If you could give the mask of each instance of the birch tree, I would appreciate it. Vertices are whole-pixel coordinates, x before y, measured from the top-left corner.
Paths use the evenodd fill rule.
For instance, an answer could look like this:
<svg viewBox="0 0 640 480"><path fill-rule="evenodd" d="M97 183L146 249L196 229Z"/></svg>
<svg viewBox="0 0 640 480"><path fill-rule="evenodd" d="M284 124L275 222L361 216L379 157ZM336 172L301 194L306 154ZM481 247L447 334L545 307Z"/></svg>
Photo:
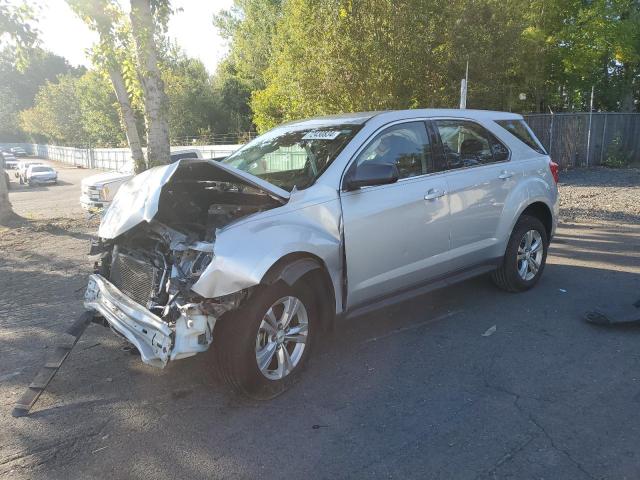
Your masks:
<svg viewBox="0 0 640 480"><path fill-rule="evenodd" d="M145 119L147 130L147 155L149 167L170 163L170 152L169 127L167 114L168 102L158 62L158 56L156 40L162 33L170 12L169 1L131 0L131 9L130 16L132 31L135 42L138 65L138 73L144 99Z"/></svg>
<svg viewBox="0 0 640 480"><path fill-rule="evenodd" d="M68 0L68 4L87 25L99 34L99 41L93 50L93 61L104 70L110 78L118 103L127 141L131 151L135 172L138 173L146 169L146 164L131 98L134 89L135 67L134 63L130 56L131 42L129 41L130 33L128 27L124 21L125 17L118 4L111 0ZM129 71L129 90L123 71Z"/></svg>

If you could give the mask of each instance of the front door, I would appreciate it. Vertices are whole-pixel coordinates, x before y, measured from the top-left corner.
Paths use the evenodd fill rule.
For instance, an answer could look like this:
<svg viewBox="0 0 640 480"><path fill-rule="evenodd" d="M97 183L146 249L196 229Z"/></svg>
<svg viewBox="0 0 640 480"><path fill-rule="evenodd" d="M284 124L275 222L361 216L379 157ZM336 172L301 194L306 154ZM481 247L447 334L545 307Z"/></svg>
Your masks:
<svg viewBox="0 0 640 480"><path fill-rule="evenodd" d="M431 145L423 121L413 121L388 127L377 135L358 155L350 168L356 168L364 162L395 162L401 177L398 182L390 185L366 187L350 192L343 192L341 196L343 214L348 288L347 304L349 308L363 305L370 301L419 285L444 272L446 254L449 248L449 212L445 182L436 175L431 175L432 167Z"/></svg>

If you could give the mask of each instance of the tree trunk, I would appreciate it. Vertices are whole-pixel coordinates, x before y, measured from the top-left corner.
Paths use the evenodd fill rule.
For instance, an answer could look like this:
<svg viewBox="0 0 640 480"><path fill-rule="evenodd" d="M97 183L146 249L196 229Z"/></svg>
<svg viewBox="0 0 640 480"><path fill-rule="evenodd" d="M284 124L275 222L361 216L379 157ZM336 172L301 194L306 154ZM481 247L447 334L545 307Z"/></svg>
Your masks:
<svg viewBox="0 0 640 480"><path fill-rule="evenodd" d="M140 173L146 169L146 164L137 127L135 115L131 105L130 99L127 91L121 71L116 65L109 68L109 74L119 105L128 143L131 150L134 166L135 173Z"/></svg>
<svg viewBox="0 0 640 480"><path fill-rule="evenodd" d="M8 186L6 182L5 171L0 164L0 223L14 216L14 213L8 195Z"/></svg>
<svg viewBox="0 0 640 480"><path fill-rule="evenodd" d="M140 81L142 86L145 108L145 119L147 127L147 155L149 167L170 163L169 127L167 119L167 99L157 60L154 23L149 0L131 0L131 11L130 15L133 35L135 40L137 56L140 67Z"/></svg>

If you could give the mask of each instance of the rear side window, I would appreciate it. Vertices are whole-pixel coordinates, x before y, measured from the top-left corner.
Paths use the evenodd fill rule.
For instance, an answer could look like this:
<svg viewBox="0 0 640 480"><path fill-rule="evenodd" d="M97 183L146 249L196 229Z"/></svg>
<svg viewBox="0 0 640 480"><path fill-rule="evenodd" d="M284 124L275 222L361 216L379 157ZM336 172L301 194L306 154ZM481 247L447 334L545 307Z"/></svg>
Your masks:
<svg viewBox="0 0 640 480"><path fill-rule="evenodd" d="M473 122L462 120L436 120L434 123L439 134L445 154L436 167L437 171L465 168L505 161L509 160L509 151L496 137L483 127Z"/></svg>
<svg viewBox="0 0 640 480"><path fill-rule="evenodd" d="M535 151L546 156L547 152L545 150L537 140L526 124L524 120L496 120L495 123L496 123L527 145Z"/></svg>

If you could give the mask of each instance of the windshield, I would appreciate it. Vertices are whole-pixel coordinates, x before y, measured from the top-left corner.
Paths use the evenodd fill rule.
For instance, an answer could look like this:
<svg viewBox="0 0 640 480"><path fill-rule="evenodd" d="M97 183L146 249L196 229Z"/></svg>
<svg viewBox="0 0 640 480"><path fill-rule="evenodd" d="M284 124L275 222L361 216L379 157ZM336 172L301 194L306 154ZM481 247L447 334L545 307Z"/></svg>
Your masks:
<svg viewBox="0 0 640 480"><path fill-rule="evenodd" d="M331 125L310 127L288 126L277 128L260 136L221 162L261 178L287 191L292 191L294 187L301 190L313 184L360 129L362 125L348 124L340 125L332 124Z"/></svg>
<svg viewBox="0 0 640 480"><path fill-rule="evenodd" d="M42 166L32 166L31 168L31 172L52 172L52 170L50 167Z"/></svg>

